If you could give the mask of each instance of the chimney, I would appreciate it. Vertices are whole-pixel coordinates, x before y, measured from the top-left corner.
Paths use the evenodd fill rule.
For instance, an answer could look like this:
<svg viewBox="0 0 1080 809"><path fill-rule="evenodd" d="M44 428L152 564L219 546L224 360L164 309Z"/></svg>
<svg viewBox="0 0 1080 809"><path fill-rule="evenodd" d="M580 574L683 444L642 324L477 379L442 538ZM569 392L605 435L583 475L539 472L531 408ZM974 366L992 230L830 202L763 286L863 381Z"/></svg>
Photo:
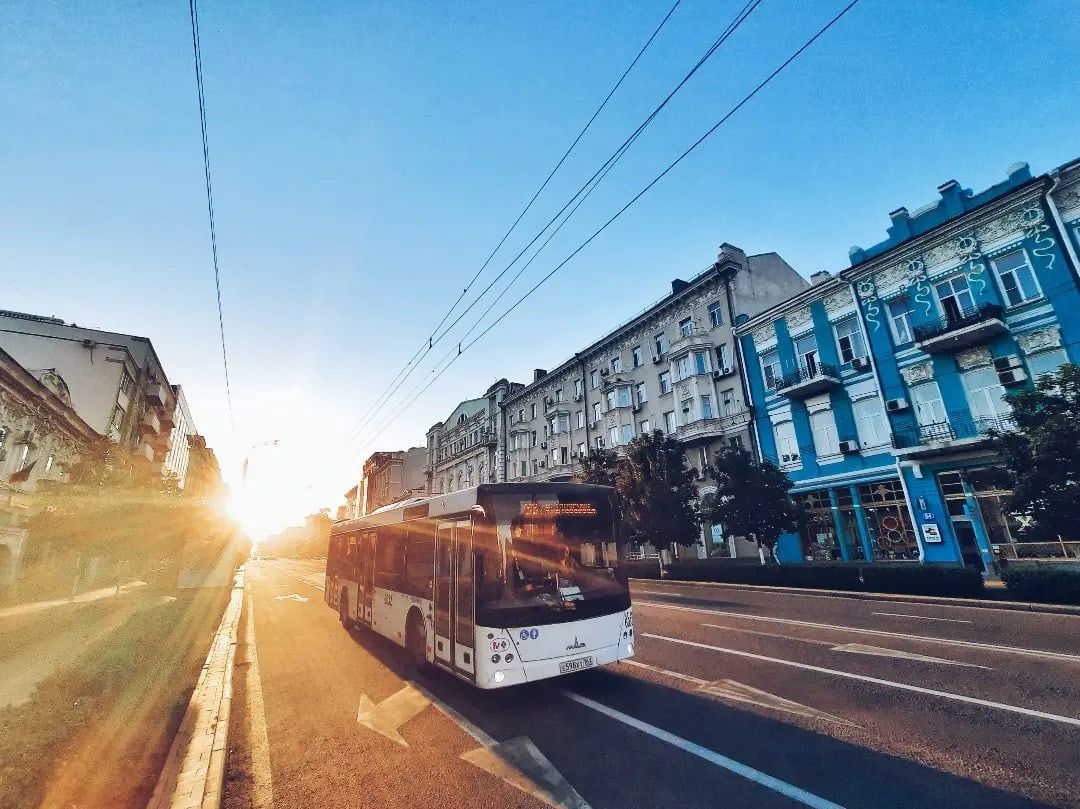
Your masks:
<svg viewBox="0 0 1080 809"><path fill-rule="evenodd" d="M951 218L959 215L964 212L965 208L963 190L956 180L950 180L940 185L937 189L942 199L946 216Z"/></svg>
<svg viewBox="0 0 1080 809"><path fill-rule="evenodd" d="M832 274L827 270L820 270L810 275L810 281L812 285L816 285L832 279Z"/></svg>
<svg viewBox="0 0 1080 809"><path fill-rule="evenodd" d="M534 383L539 381L544 378L548 374L547 370L543 369L534 369L534 375L533 379Z"/></svg>
<svg viewBox="0 0 1080 809"><path fill-rule="evenodd" d="M865 260L865 253L864 249L857 245L853 245L849 249L848 253L851 266L855 266Z"/></svg>
<svg viewBox="0 0 1080 809"><path fill-rule="evenodd" d="M1013 164L1008 168L1007 173L1010 180L1018 182L1026 181L1031 179L1030 165L1026 162L1019 162Z"/></svg>
<svg viewBox="0 0 1080 809"><path fill-rule="evenodd" d="M690 285L687 281L677 278L671 281L672 294L677 294L686 289Z"/></svg>
<svg viewBox="0 0 1080 809"><path fill-rule="evenodd" d="M906 207L901 207L889 213L892 224L887 231L891 238L902 239L909 238L912 234L909 212Z"/></svg>

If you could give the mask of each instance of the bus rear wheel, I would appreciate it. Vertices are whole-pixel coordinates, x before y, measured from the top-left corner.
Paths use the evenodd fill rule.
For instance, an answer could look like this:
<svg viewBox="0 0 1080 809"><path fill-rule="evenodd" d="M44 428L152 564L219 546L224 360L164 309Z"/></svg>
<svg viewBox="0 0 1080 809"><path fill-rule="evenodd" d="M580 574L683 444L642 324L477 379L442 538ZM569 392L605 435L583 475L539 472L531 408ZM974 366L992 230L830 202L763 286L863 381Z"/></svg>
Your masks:
<svg viewBox="0 0 1080 809"><path fill-rule="evenodd" d="M406 647L411 662L417 671L423 671L426 667L428 662L426 649L427 643L426 625L421 615L415 611L409 614L406 632Z"/></svg>
<svg viewBox="0 0 1080 809"><path fill-rule="evenodd" d="M352 630L353 623L349 616L349 603L347 591L343 589L339 599L339 619L343 627L347 630Z"/></svg>

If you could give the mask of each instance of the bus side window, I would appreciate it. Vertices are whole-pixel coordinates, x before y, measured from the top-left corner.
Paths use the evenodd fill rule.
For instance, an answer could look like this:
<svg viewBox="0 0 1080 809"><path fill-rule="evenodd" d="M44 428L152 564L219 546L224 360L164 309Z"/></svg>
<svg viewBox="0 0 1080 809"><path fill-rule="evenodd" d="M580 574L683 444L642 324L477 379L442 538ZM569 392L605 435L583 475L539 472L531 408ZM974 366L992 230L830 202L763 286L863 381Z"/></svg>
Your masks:
<svg viewBox="0 0 1080 809"><path fill-rule="evenodd" d="M390 525L379 529L376 543L375 560L375 584L379 587L400 591L403 565L403 531L401 526Z"/></svg>
<svg viewBox="0 0 1080 809"><path fill-rule="evenodd" d="M433 590L434 558L435 551L433 539L422 535L413 536L410 530L410 536L406 545L405 552L404 591L418 597L428 599L432 598Z"/></svg>

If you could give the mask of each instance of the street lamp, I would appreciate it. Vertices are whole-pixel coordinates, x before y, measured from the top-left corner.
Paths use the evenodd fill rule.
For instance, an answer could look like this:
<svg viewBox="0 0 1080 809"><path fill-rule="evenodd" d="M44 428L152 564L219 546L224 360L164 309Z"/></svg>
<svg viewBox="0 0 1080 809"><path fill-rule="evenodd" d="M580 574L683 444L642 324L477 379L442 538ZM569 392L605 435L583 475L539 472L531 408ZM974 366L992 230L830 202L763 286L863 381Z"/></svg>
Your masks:
<svg viewBox="0 0 1080 809"><path fill-rule="evenodd" d="M246 484L246 480L248 472L250 457L253 451L257 448L264 446L278 446L280 442L279 438L267 441L259 442L252 445L247 451L244 458L242 472L242 487Z"/></svg>

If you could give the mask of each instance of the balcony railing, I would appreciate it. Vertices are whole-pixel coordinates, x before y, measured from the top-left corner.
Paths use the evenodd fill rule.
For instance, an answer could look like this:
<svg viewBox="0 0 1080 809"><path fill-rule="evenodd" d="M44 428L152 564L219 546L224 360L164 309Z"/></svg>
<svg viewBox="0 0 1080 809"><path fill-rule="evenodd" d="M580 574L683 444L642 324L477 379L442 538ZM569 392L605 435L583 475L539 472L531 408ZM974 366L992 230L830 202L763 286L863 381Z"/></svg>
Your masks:
<svg viewBox="0 0 1080 809"><path fill-rule="evenodd" d="M839 384L840 376L836 366L829 364L816 362L787 373L781 379L777 387L777 392L783 395L807 396Z"/></svg>
<svg viewBox="0 0 1080 809"><path fill-rule="evenodd" d="M939 423L894 429L893 434L893 445L895 449L946 448L956 442L983 438L988 439L992 431L1005 432L1015 428L1015 422L1010 416L982 417L973 417L965 413L950 413L948 421Z"/></svg>
<svg viewBox="0 0 1080 809"><path fill-rule="evenodd" d="M917 348L927 351L939 350L950 350L983 342L1007 329L1003 320L1004 308L997 304L987 303L975 308L948 314L934 321L917 325L912 329Z"/></svg>
<svg viewBox="0 0 1080 809"><path fill-rule="evenodd" d="M677 437L683 440L688 440L699 437L721 434L731 430L741 429L748 424L752 415L752 409L746 409L737 412L716 417L698 419L677 427L676 432Z"/></svg>

